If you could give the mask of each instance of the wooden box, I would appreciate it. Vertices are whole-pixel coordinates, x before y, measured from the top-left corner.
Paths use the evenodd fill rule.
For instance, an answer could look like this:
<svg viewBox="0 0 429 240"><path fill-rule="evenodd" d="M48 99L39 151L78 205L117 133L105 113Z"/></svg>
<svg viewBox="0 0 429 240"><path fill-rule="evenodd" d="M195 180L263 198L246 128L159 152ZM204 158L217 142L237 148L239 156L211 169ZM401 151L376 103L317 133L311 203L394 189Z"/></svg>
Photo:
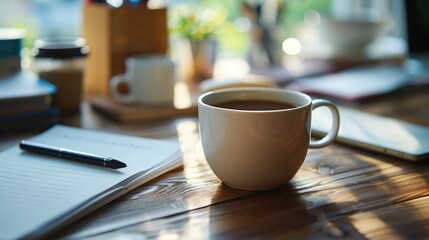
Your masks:
<svg viewBox="0 0 429 240"><path fill-rule="evenodd" d="M168 47L167 9L148 9L144 7L130 7L112 8L105 5L97 4L92 4L84 7L83 34L87 41L90 51L85 69L84 78L84 90L86 94L108 95L109 89L109 82L112 76L125 72L125 60L130 55L155 53L166 54Z"/></svg>

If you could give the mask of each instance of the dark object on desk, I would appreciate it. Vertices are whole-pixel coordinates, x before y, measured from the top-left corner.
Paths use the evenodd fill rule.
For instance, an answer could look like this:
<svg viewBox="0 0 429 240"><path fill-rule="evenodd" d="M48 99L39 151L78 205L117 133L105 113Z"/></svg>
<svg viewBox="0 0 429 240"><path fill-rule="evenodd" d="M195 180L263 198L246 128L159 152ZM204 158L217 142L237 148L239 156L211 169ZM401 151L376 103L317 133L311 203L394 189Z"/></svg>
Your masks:
<svg viewBox="0 0 429 240"><path fill-rule="evenodd" d="M0 28L0 77L5 77L13 74L17 72L21 69L21 59L22 41L25 35L24 31L20 29L8 28Z"/></svg>
<svg viewBox="0 0 429 240"><path fill-rule="evenodd" d="M89 48L86 44L85 39L72 37L54 37L39 39L34 43L35 46L34 51L36 52L34 65L39 77L55 85L57 90L53 96L53 105L61 110L61 114L78 112L82 96L83 74L86 58L89 52Z"/></svg>
<svg viewBox="0 0 429 240"><path fill-rule="evenodd" d="M35 74L31 72L23 70L0 80L0 131L1 133L22 131L40 129L46 128L50 126L57 120L58 114L58 110L51 107L52 96L56 91L56 87L52 84L41 79Z"/></svg>
<svg viewBox="0 0 429 240"><path fill-rule="evenodd" d="M27 151L45 155L53 156L79 162L91 164L105 167L115 169L123 168L126 167L126 164L118 160L108 157L92 154L82 152L63 148L44 144L34 142L30 141L22 140L19 146L22 149Z"/></svg>
<svg viewBox="0 0 429 240"><path fill-rule="evenodd" d="M26 131L39 130L47 129L57 122L59 115L59 110L51 106L51 108L44 110L32 112L7 115L0 116L0 133L13 133Z"/></svg>
<svg viewBox="0 0 429 240"><path fill-rule="evenodd" d="M51 96L55 93L56 89L54 85L42 80L35 74L31 72L22 70L22 71L7 77L0 79L0 116L18 113L31 112L38 110L44 110L50 107L51 101ZM38 103L35 106L34 103Z"/></svg>
<svg viewBox="0 0 429 240"><path fill-rule="evenodd" d="M91 106L97 111L103 115L109 118L122 123L135 122L141 122L153 120L163 119L182 116L195 116L197 113L197 109L196 105L192 105L187 108L177 108L173 106L169 107L150 106L138 105L122 105L114 101L108 97L99 96L90 99Z"/></svg>
<svg viewBox="0 0 429 240"><path fill-rule="evenodd" d="M427 72L427 70L429 67L429 22L427 19L427 14L424 10L428 9L429 5L429 1L419 0L408 0L404 2L405 7L406 27L407 31L406 31L408 43L407 45L410 58L415 59L420 62L425 69L422 70Z"/></svg>
<svg viewBox="0 0 429 240"><path fill-rule="evenodd" d="M428 9L429 5L429 2L422 0L408 0L404 2L406 14L407 40L408 38L408 49L409 53L413 54L420 53L424 52L429 53L429 48L428 44L429 38L429 23L427 20L427 13L422 9Z"/></svg>

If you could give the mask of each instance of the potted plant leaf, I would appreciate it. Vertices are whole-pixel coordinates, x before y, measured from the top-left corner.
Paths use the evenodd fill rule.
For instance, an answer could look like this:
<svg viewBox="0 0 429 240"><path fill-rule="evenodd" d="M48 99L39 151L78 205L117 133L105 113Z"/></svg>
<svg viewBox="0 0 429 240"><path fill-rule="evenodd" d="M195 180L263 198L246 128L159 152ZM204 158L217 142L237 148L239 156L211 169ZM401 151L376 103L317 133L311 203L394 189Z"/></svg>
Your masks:
<svg viewBox="0 0 429 240"><path fill-rule="evenodd" d="M199 8L189 5L178 5L172 9L169 21L170 33L180 35L187 43L187 48L190 53L192 63L189 64L193 67L188 75L188 80L199 83L203 80L212 76L216 52L217 44L215 37L216 32L226 20L226 13L223 9L211 7Z"/></svg>

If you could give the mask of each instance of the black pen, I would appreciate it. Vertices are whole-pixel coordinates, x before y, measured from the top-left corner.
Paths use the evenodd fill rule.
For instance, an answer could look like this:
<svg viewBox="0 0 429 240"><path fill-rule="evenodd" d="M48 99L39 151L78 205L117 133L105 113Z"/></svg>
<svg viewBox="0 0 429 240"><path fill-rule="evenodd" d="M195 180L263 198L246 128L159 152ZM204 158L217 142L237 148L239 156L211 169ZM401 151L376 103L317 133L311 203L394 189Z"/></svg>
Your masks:
<svg viewBox="0 0 429 240"><path fill-rule="evenodd" d="M79 162L92 164L96 165L115 169L122 168L126 167L126 164L118 160L108 157L86 153L78 151L63 148L44 144L28 141L23 139L19 145L19 147L22 149L27 151L45 155L53 156L66 159L77 161Z"/></svg>

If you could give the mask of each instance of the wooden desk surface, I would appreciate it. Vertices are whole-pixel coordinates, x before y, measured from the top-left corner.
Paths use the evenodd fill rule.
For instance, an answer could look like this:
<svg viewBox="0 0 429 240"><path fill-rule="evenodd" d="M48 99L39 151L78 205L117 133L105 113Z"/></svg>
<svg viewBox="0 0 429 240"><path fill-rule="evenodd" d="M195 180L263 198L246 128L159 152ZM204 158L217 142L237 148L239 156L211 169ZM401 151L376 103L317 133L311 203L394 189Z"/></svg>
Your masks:
<svg viewBox="0 0 429 240"><path fill-rule="evenodd" d="M198 135L198 122L196 118L185 118L153 123L120 125L105 119L93 111L84 103L81 115L63 119L63 123L82 127L148 137L174 139L181 143L184 153L184 167L168 173L136 189L103 207L57 233L56 237L102 239L204 239L208 238L231 239L255 238L260 239L287 239L291 238L306 239L355 238L416 239L429 237L429 162L415 163L393 158L338 144L334 144L319 150L310 150L302 168L288 185L278 189L262 192L253 192L234 189L224 185L214 176L205 161ZM411 87L383 97L352 107L429 126L429 87ZM1 139L2 147L18 141L17 135Z"/></svg>

